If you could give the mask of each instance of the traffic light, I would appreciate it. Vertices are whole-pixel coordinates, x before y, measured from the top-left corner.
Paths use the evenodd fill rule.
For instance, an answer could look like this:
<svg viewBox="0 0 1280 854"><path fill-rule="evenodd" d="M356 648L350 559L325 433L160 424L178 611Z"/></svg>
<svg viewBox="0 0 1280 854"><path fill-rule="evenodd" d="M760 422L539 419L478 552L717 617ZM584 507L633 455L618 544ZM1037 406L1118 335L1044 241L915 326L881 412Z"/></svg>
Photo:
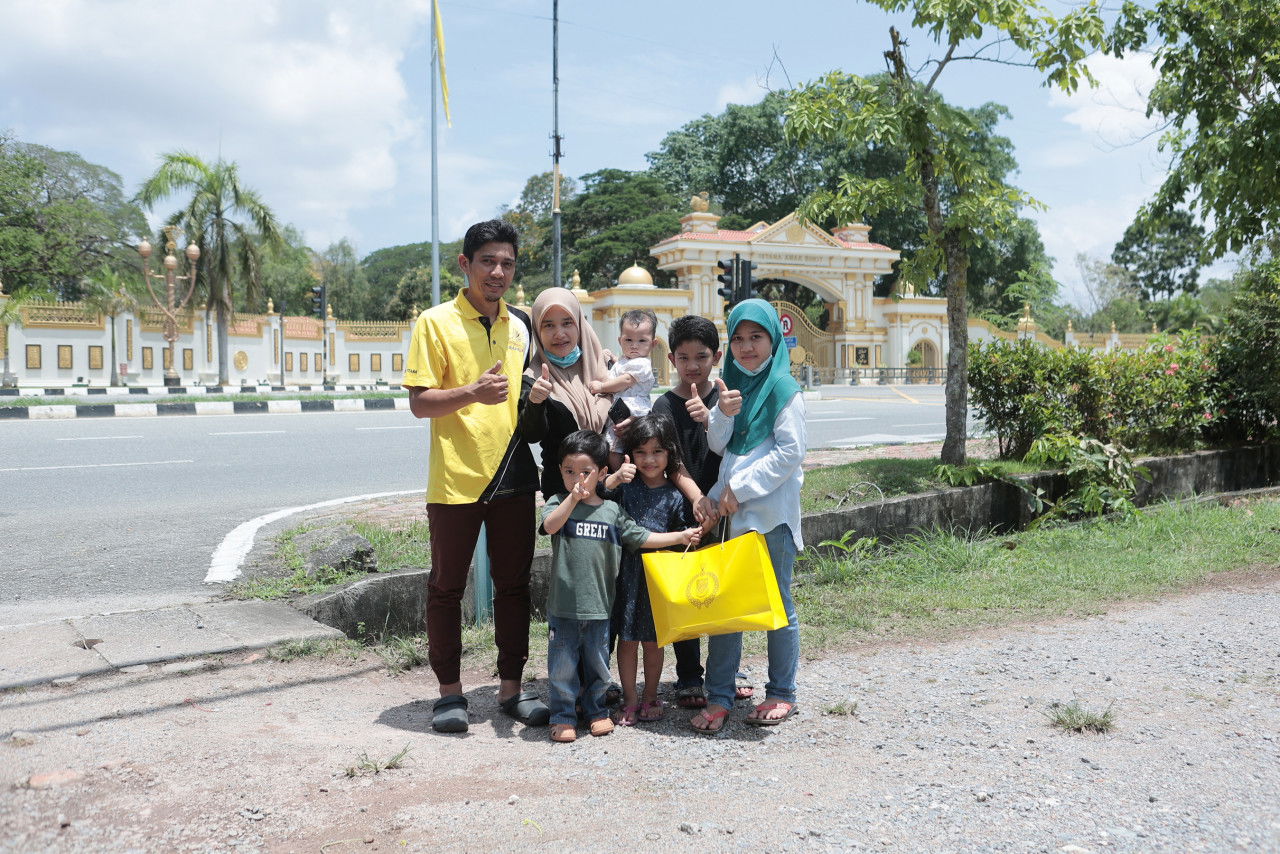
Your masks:
<svg viewBox="0 0 1280 854"><path fill-rule="evenodd" d="M314 286L310 289L312 294L311 301L313 313L316 317L322 320L325 320L326 298L326 288L322 285Z"/></svg>
<svg viewBox="0 0 1280 854"><path fill-rule="evenodd" d="M736 282L739 259L736 254L733 259L717 261L717 267L724 271L716 278L725 286L717 289L717 293L730 305L736 302L737 287Z"/></svg>
<svg viewBox="0 0 1280 854"><path fill-rule="evenodd" d="M758 266L755 262L748 260L739 260L738 271L738 279L739 301L758 297L753 287L753 280L752 271Z"/></svg>

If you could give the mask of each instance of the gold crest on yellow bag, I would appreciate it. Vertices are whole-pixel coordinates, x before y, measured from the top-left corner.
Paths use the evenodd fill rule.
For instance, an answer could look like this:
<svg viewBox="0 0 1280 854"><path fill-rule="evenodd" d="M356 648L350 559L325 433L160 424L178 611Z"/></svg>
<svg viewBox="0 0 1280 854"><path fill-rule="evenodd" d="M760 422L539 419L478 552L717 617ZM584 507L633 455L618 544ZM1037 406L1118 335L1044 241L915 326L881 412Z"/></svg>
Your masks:
<svg viewBox="0 0 1280 854"><path fill-rule="evenodd" d="M645 552L642 556L658 642L661 646L688 638L742 631L771 630L785 626L788 621L764 537L758 532L752 531L722 543L714 543L696 551L674 552Z"/></svg>

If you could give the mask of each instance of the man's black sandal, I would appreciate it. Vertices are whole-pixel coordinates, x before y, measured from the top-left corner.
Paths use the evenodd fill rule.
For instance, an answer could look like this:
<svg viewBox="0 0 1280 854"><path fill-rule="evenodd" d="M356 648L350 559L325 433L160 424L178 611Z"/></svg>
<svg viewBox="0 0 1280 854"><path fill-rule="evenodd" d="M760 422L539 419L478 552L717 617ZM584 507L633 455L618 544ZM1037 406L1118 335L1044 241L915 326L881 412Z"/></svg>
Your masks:
<svg viewBox="0 0 1280 854"><path fill-rule="evenodd" d="M509 716L528 726L546 726L550 720L550 709L532 692L522 692L499 702L500 709Z"/></svg>
<svg viewBox="0 0 1280 854"><path fill-rule="evenodd" d="M468 704L466 697L459 694L440 697L433 705L433 715L432 726L436 731L444 733L460 733L468 731L468 716L467 712Z"/></svg>

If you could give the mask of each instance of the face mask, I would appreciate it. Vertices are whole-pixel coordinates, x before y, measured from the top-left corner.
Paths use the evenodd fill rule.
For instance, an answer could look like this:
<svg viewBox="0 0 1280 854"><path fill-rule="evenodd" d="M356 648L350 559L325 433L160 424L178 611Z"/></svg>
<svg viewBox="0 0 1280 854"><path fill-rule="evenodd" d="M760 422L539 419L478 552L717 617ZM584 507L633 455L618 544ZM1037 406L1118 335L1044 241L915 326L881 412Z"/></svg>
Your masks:
<svg viewBox="0 0 1280 854"><path fill-rule="evenodd" d="M747 369L739 363L738 365L739 369L749 376L755 377L768 368L774 356L771 354L754 370L749 370Z"/></svg>
<svg viewBox="0 0 1280 854"><path fill-rule="evenodd" d="M581 350L580 346L576 346L570 353L563 357L558 357L548 351L544 351L544 355L547 360L558 367L563 369L568 368L577 363L581 356Z"/></svg>

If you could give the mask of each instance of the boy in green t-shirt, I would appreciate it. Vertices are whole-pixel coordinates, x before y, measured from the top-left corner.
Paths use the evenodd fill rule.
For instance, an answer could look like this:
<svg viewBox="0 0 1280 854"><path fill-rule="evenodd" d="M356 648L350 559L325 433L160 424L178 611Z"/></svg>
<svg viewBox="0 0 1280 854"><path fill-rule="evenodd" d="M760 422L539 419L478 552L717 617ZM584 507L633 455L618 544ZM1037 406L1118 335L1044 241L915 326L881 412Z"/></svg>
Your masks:
<svg viewBox="0 0 1280 854"><path fill-rule="evenodd" d="M543 530L552 537L552 566L547 608L549 634L548 655L552 741L569 742L576 740L576 702L580 699L592 736L608 735L614 728L605 708L604 695L609 679L609 627L617 574L623 549L659 548L697 543L701 534L697 527L674 533L654 533L636 523L616 502L600 497L595 490L598 480L607 470L609 445L599 433L582 430L568 435L559 448L560 469L566 491L550 499L543 508ZM585 677L579 677L580 663Z"/></svg>

